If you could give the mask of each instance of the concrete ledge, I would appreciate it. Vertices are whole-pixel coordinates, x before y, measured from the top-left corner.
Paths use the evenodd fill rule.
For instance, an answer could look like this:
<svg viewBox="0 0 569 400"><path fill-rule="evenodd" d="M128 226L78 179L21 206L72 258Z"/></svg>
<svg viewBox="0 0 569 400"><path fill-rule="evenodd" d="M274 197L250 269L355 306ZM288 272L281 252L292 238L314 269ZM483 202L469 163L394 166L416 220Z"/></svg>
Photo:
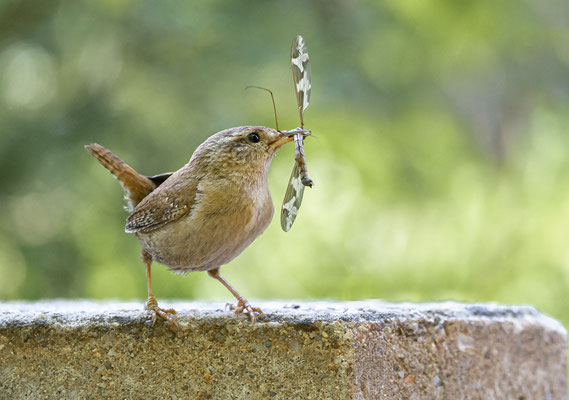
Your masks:
<svg viewBox="0 0 569 400"><path fill-rule="evenodd" d="M21 399L67 398L314 399L567 399L566 332L561 324L530 307L447 303L425 304L390 304L377 301L355 302L253 302L267 313L253 327L245 317L226 313L221 304L186 302L162 302L160 306L178 309L179 332L173 335L162 322L153 327L140 302L49 301L33 303L9 302L0 304L0 398Z"/></svg>

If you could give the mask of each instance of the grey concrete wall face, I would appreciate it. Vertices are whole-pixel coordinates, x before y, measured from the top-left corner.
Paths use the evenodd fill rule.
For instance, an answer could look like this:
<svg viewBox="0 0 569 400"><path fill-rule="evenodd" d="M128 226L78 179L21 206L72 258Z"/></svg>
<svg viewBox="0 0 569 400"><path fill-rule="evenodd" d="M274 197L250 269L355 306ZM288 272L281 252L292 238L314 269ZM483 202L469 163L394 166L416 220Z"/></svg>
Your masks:
<svg viewBox="0 0 569 400"><path fill-rule="evenodd" d="M390 304L377 301L355 302L254 303L266 312L253 327L245 317L226 313L221 304L180 302L160 304L178 310L179 332L173 333L160 321L153 327L140 302L49 301L34 303L0 302L0 399L111 398L140 399L523 399L567 399L566 332L559 323L530 307L447 303L425 304Z"/></svg>

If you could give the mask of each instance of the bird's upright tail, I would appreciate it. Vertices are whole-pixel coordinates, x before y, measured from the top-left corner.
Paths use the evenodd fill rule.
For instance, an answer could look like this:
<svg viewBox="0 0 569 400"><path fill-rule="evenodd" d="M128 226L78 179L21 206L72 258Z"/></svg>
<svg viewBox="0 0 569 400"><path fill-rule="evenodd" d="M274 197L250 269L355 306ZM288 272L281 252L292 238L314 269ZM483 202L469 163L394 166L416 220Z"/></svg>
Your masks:
<svg viewBox="0 0 569 400"><path fill-rule="evenodd" d="M109 150L98 144L94 143L85 146L86 150L90 152L104 167L108 169L111 173L121 184L125 192L125 199L130 206L131 210L150 193L158 186L152 180L145 176L140 174Z"/></svg>

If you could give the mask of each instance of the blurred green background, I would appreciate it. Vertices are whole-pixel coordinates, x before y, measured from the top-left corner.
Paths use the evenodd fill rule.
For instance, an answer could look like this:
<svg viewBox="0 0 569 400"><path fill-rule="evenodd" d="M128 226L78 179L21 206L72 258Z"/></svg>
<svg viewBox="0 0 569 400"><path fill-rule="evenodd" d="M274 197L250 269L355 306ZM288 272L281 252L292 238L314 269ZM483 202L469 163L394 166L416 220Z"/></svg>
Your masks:
<svg viewBox="0 0 569 400"><path fill-rule="evenodd" d="M312 101L304 120L315 136L305 142L308 165L316 186L306 190L303 206L290 233L282 232L277 217L259 239L221 273L248 298L381 298L394 301L458 300L532 304L569 325L569 4L566 0L490 1L289 1L285 2L65 1L26 2L0 1L0 207L0 300L73 297L140 299L146 298L145 274L136 237L124 233L125 213L121 187L82 147L96 141L114 151L142 174L155 174L174 170L186 163L196 146L214 132L237 125L256 124L274 127L272 106L266 92L243 90L248 84L269 87L275 92L281 129L291 129L298 124L289 58L290 43L296 34L304 35L312 62ZM153 267L153 282L157 298L233 300L227 290L203 272L178 277L159 265ZM276 156L269 177L275 207L279 209L293 162L293 145Z"/></svg>

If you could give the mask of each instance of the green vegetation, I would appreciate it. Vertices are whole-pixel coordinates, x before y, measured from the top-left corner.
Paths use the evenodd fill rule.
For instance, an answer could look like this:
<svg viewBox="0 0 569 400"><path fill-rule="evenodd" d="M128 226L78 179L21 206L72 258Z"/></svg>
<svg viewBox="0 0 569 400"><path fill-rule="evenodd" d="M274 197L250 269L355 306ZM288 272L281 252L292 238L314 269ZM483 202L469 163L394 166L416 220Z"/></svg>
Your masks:
<svg viewBox="0 0 569 400"><path fill-rule="evenodd" d="M4 220L0 227L0 299L57 297L146 298L145 276L136 237L123 233L125 217L120 186L82 147L96 141L111 149L143 174L154 174L177 169L186 162L197 145L219 129L248 124L274 126L271 104L266 92L242 90L248 85L268 86L275 92L281 127L289 130L298 124L289 60L289 44L296 33L304 35L312 61L313 91L305 122L315 135L306 142L306 156L315 187L306 190L302 209L290 233L283 233L276 217L264 235L221 272L249 298L380 298L397 301L465 300L532 304L569 325L569 8L566 1L449 1L206 2L96 1L0 2L0 206ZM232 299L222 286L201 272L178 277L156 264L153 282L157 298ZM277 156L270 172L270 187L278 210L293 163L293 149L291 145Z"/></svg>

